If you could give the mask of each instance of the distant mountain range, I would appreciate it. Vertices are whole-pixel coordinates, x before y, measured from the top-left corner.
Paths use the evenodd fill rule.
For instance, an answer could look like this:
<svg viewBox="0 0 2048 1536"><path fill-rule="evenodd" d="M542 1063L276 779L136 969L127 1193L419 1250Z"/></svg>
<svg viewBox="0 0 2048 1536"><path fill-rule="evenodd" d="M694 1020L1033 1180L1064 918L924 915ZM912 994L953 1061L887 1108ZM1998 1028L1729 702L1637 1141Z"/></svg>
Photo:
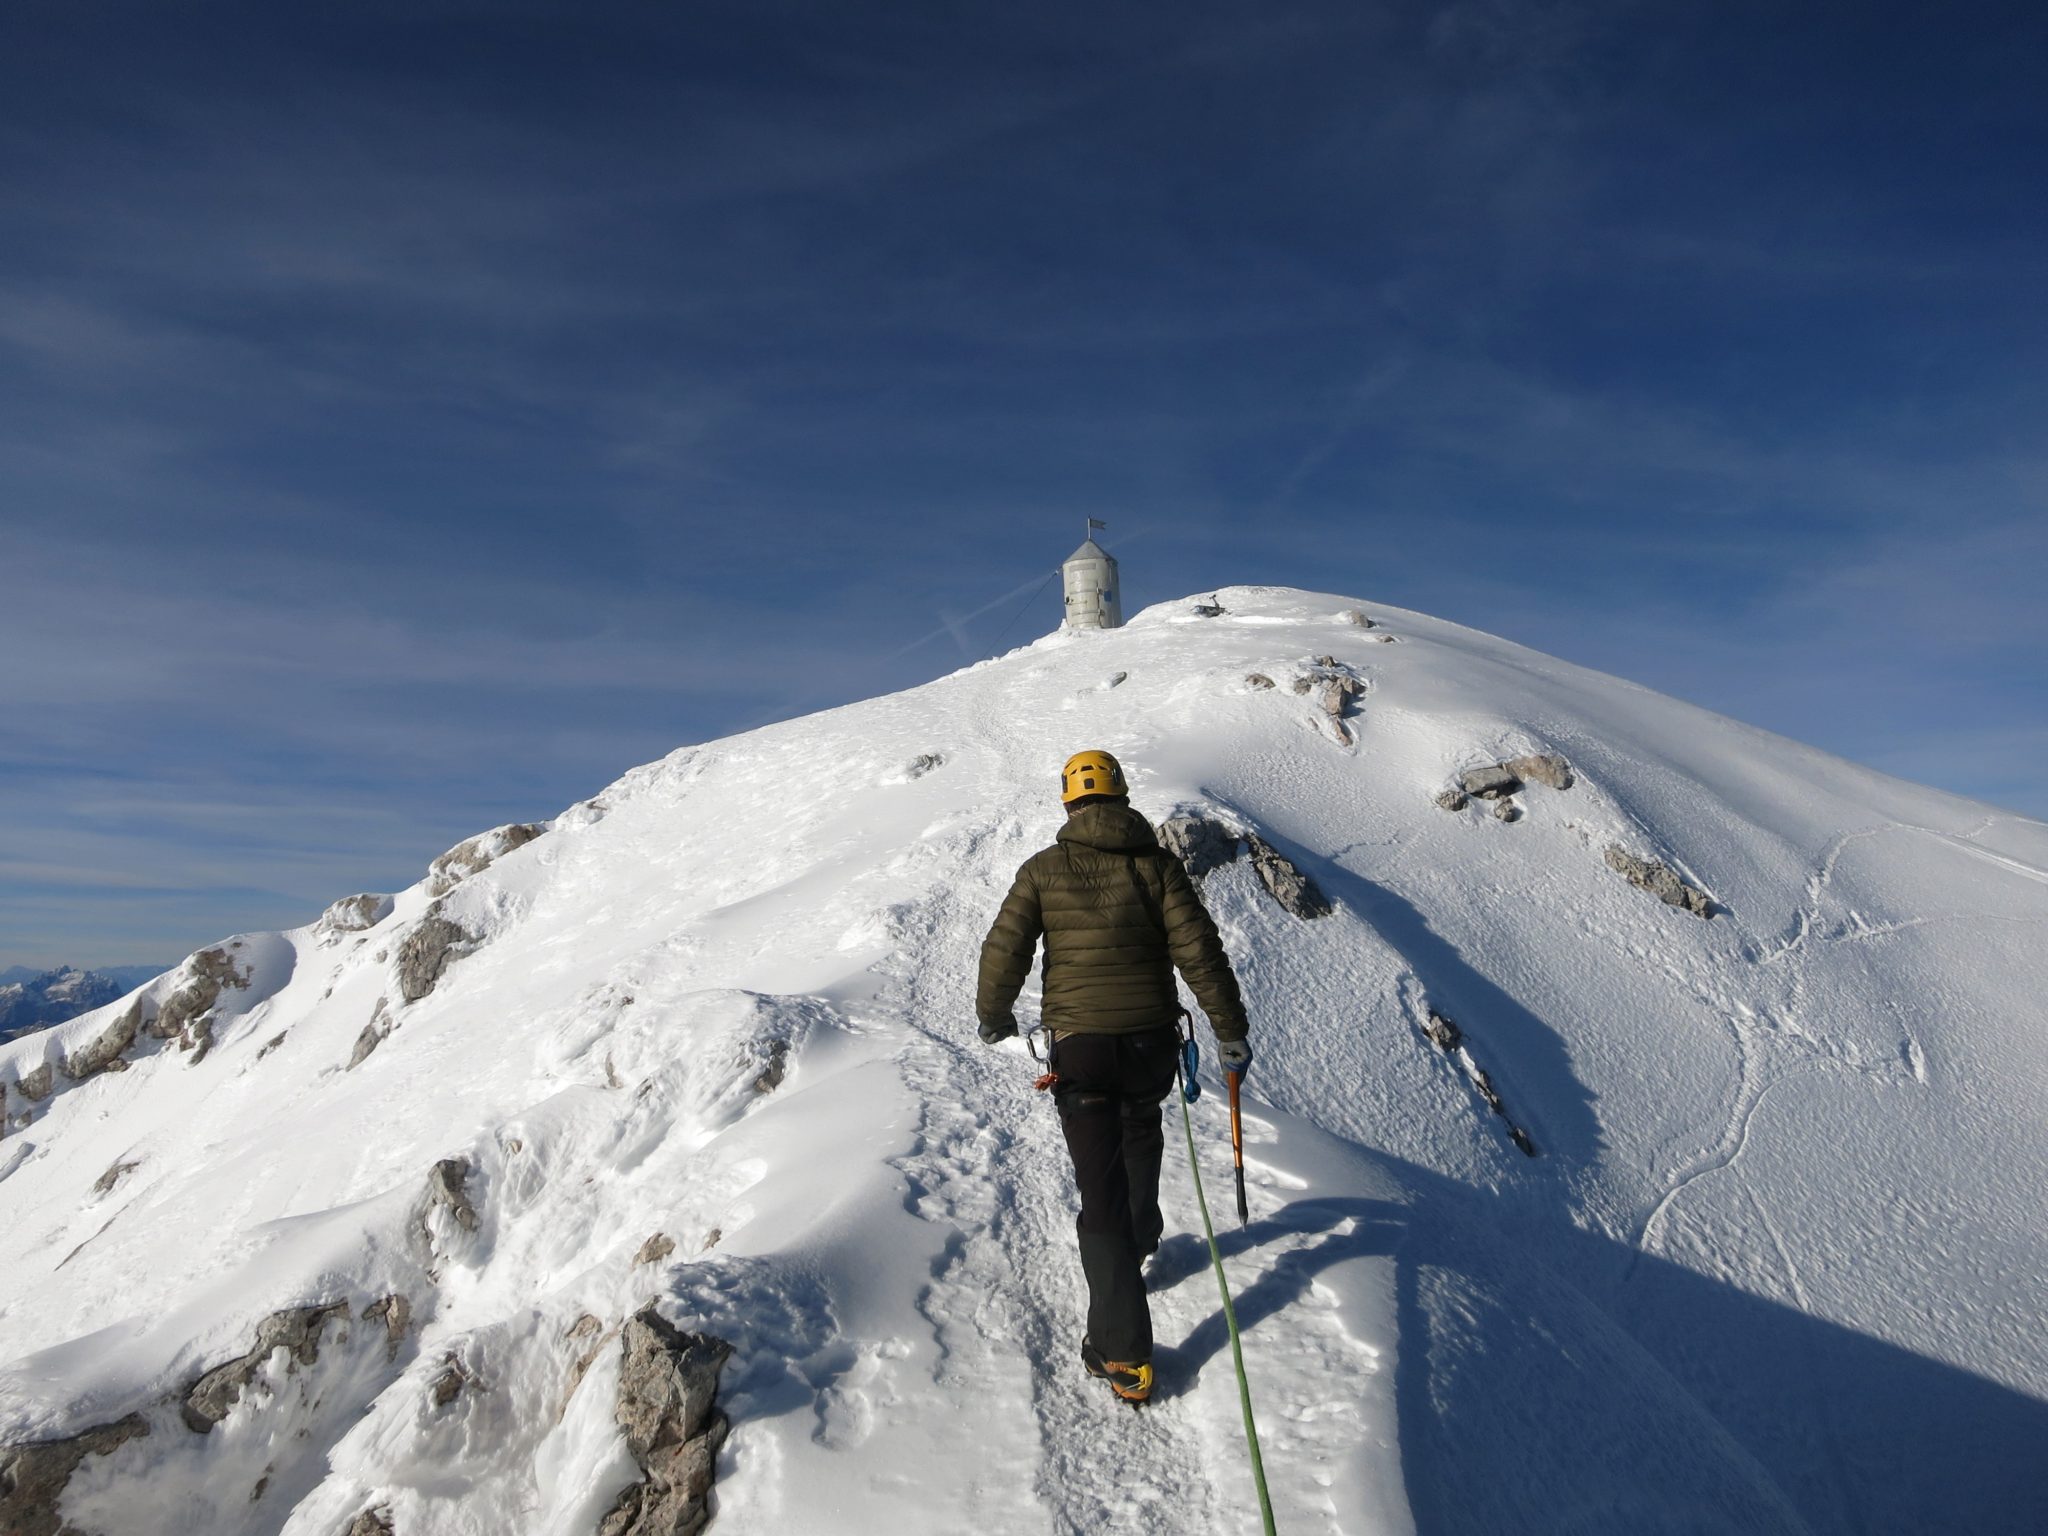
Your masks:
<svg viewBox="0 0 2048 1536"><path fill-rule="evenodd" d="M41 972L24 965L0 970L0 1041L65 1021L115 1000L170 968L160 965L108 967L90 970L67 966Z"/></svg>

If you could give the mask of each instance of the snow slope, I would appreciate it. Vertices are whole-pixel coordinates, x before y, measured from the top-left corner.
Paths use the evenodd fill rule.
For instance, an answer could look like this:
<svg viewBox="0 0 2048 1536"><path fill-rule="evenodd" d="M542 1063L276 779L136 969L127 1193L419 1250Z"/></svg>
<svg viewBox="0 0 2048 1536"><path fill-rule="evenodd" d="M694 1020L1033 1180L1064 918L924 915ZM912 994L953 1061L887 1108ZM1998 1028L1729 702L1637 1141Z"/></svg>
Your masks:
<svg viewBox="0 0 2048 1536"><path fill-rule="evenodd" d="M1210 874L1205 891L1247 987L1259 1056L1247 1093L1252 1222L1235 1228L1219 1094L1194 1105L1194 1128L1238 1306L1280 1530L1294 1532L2037 1530L2048 1446L2043 995L2048 826L1905 783L1467 629L1387 608L1362 630L1337 596L1237 587L1212 619L1167 603L1108 633L1061 634L920 688L672 753L530 834L507 828L396 898L340 905L317 926L223 945L230 976L194 1034L151 1035L204 957L112 1006L0 1049L8 1132L0 1142L0 1445L70 1435L139 1411L150 1433L79 1465L61 1510L82 1531L329 1534L380 1508L396 1533L588 1533L636 1472L611 1417L619 1351L594 1346L642 1303L729 1341L716 1529L910 1533L1257 1529L1230 1365L1173 1105L1155 1306L1163 1400L1141 1415L1117 1409L1074 1361L1083 1308L1064 1150L1022 1045L982 1048L971 1031L974 956L1015 866L1056 831L1058 765L1084 745L1121 754L1148 815L1194 811L1258 833L1318 883L1336 911L1308 921L1281 910L1242 859ZM348 1304L308 1361L278 1348L208 1434L180 1422L185 1390L284 1308ZM1516 822L1431 803L1458 771L1535 750L1570 760L1572 787L1526 786ZM1668 863L1718 903L1707 922L1628 885L1602 859L1611 844ZM144 1028L115 1071L65 1076L141 999ZM1355 676L1364 690L1340 721L1292 683ZM1482 1070L1537 1152L1525 1157L1471 1086ZM1462 1061L1424 1038L1432 1009L1463 1031ZM467 1161L457 1200L428 1195L439 1160ZM403 1327L365 1314L403 1295Z"/></svg>

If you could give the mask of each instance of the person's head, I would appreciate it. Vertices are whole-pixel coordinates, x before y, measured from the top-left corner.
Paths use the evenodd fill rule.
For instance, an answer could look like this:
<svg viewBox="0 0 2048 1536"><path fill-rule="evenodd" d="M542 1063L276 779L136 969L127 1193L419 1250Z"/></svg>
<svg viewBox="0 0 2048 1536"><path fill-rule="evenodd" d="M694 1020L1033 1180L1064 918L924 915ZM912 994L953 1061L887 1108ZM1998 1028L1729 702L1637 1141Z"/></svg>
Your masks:
<svg viewBox="0 0 2048 1536"><path fill-rule="evenodd" d="M1099 803L1128 804L1128 786L1123 770L1115 757L1105 751L1089 750L1075 754L1067 761L1062 772L1062 803L1068 813Z"/></svg>

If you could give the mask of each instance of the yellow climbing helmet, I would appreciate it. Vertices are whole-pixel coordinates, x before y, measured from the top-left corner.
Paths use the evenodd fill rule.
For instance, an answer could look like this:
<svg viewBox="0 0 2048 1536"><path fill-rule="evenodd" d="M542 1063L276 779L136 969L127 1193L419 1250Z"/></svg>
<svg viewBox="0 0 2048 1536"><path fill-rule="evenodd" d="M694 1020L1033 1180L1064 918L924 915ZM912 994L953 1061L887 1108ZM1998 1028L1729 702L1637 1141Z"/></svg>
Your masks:
<svg viewBox="0 0 2048 1536"><path fill-rule="evenodd" d="M1083 797L1100 794L1126 796L1129 792L1124 773L1116 758L1105 751L1091 750L1075 754L1066 763L1062 772L1062 804L1069 804Z"/></svg>

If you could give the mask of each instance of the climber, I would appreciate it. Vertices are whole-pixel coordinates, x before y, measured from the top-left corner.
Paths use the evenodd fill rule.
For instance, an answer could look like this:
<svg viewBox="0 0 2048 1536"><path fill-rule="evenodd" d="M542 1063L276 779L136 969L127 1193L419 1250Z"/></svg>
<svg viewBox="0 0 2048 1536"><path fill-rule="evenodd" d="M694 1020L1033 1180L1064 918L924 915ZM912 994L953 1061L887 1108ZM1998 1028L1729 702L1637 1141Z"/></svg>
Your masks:
<svg viewBox="0 0 2048 1536"><path fill-rule="evenodd" d="M1242 1075L1249 1067L1248 1021L1235 976L1216 929L1178 858L1160 846L1152 825L1130 807L1124 770L1108 752L1086 751L1065 763L1061 797L1068 816L1054 844L1023 863L981 950L977 999L980 1039L994 1045L1018 1033L1012 1009L1044 935L1043 1006L1050 1080L1080 1192L1079 1251L1090 1295L1082 1364L1127 1402L1142 1403L1152 1389L1152 1332L1142 1267L1164 1233L1157 1195L1163 1146L1160 1104L1174 1083L1181 1011L1174 976L1176 966L1210 1020L1225 1069Z"/></svg>

